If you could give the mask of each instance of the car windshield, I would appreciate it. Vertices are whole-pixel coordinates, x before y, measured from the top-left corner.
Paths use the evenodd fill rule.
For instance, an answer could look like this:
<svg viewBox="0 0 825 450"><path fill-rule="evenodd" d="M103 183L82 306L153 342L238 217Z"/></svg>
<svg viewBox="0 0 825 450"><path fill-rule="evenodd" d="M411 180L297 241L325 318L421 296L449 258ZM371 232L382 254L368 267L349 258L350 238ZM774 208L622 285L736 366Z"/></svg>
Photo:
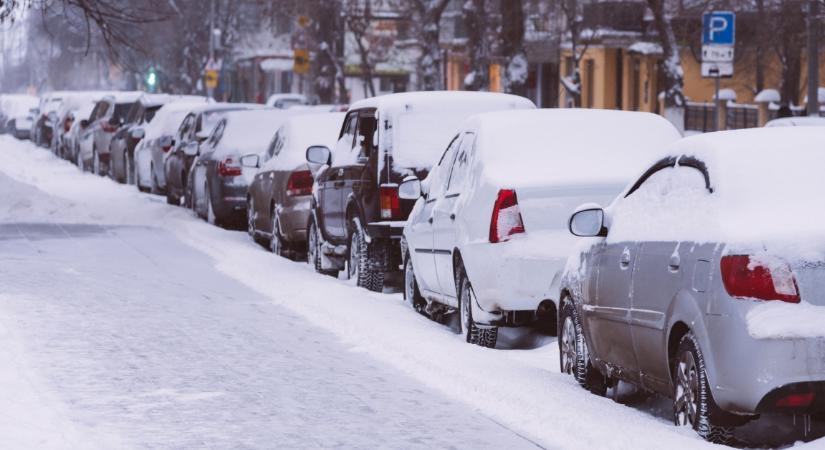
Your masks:
<svg viewBox="0 0 825 450"><path fill-rule="evenodd" d="M135 103L119 103L115 105L113 117L114 120L119 121L126 118L127 115Z"/></svg>

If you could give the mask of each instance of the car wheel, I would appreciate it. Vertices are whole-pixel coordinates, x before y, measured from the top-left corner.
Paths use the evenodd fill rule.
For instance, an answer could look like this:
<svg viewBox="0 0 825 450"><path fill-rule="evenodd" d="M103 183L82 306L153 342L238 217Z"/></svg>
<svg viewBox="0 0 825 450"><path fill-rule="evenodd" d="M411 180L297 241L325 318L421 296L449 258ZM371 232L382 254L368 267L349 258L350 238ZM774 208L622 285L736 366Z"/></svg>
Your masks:
<svg viewBox="0 0 825 450"><path fill-rule="evenodd" d="M426 301L420 293L415 274L413 263L410 256L409 251L407 251L404 260L404 300L415 310L422 314L426 305Z"/></svg>
<svg viewBox="0 0 825 450"><path fill-rule="evenodd" d="M713 399L706 373L704 359L693 332L689 332L681 339L672 371L673 377L674 393L673 397L674 421L677 426L690 426L703 438L711 443L728 444L733 440L733 428L728 426L721 426L714 422L715 416L721 412Z"/></svg>
<svg viewBox="0 0 825 450"><path fill-rule="evenodd" d="M255 227L255 212L254 201L251 197L247 201L247 229L248 235L254 240L258 240L256 239L257 233Z"/></svg>
<svg viewBox="0 0 825 450"><path fill-rule="evenodd" d="M588 349L579 317L574 305L569 299L564 299L560 319L562 325L558 340L560 359L560 372L571 375L581 386L597 395L605 395L608 384L599 370L590 362Z"/></svg>
<svg viewBox="0 0 825 450"><path fill-rule="evenodd" d="M384 272L382 267L376 268L375 259L372 254L376 243L369 244L363 231L354 219L350 223L350 241L348 263L348 272L350 279L355 278L357 281L357 286L362 287L374 292L382 292L384 287Z"/></svg>
<svg viewBox="0 0 825 450"><path fill-rule="evenodd" d="M155 172L154 167L153 165L150 166L151 178L151 187L150 192L153 194L159 195L160 193L160 189L158 185Z"/></svg>
<svg viewBox="0 0 825 450"><path fill-rule="evenodd" d="M133 171L133 165L131 159L127 156L125 159L125 170L126 184L130 185L135 183L135 175Z"/></svg>
<svg viewBox="0 0 825 450"><path fill-rule="evenodd" d="M488 348L494 348L496 344L498 335L498 327L480 327L473 321L471 304L475 301L475 295L469 280L462 270L460 277L459 307L460 313L460 329L465 338L466 342Z"/></svg>
<svg viewBox="0 0 825 450"><path fill-rule="evenodd" d="M166 198L167 204L171 205L180 206L180 198L175 196L172 194L170 189L167 189Z"/></svg>
<svg viewBox="0 0 825 450"><path fill-rule="evenodd" d="M101 175L100 170L100 163L98 155L96 148L93 148L93 152L92 171L95 175Z"/></svg>
<svg viewBox="0 0 825 450"><path fill-rule="evenodd" d="M270 249L272 253L278 256L286 257L285 244L281 236L279 221L278 222L277 216L273 210L272 217L272 236L270 240Z"/></svg>
<svg viewBox="0 0 825 450"><path fill-rule="evenodd" d="M220 226L220 223L214 211L213 204L211 199L211 195L207 191L206 195L207 209L207 222L213 225Z"/></svg>

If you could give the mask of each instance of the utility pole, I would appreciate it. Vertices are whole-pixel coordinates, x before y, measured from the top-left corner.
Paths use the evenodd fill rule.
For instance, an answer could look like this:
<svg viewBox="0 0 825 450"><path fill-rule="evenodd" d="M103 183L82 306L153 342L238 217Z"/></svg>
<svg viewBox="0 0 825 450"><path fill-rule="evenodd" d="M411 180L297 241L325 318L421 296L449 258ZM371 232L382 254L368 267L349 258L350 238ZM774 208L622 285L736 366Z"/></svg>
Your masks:
<svg viewBox="0 0 825 450"><path fill-rule="evenodd" d="M808 56L807 61L808 71L807 75L808 79L807 94L808 98L807 107L807 112L808 116L819 116L819 102L818 98L819 82L818 34L819 20L819 0L809 0L808 7L807 36L807 44Z"/></svg>
<svg viewBox="0 0 825 450"><path fill-rule="evenodd" d="M208 49L209 58L208 56L207 70L211 70L215 60L215 48L214 44L215 30L214 24L215 20L215 0L210 0L209 24ZM214 99L214 89L207 81L207 95L210 99Z"/></svg>

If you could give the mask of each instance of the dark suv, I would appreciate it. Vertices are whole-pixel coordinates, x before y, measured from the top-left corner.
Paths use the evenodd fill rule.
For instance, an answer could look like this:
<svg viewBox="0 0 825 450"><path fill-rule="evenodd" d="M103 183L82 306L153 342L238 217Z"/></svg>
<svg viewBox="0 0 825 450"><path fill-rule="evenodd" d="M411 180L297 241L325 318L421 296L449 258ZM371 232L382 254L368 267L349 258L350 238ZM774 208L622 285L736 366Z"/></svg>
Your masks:
<svg viewBox="0 0 825 450"><path fill-rule="evenodd" d="M308 259L318 272L333 274L345 269L347 276L356 278L358 285L377 292L383 290L386 275L401 271L402 264L401 239L405 222L416 202L398 198L398 185L409 175L423 179L461 123L473 114L497 110L536 107L528 100L510 95L472 92L427 92L394 94L359 101L351 106L345 118L335 149L312 147L307 150L308 162L328 165L317 173L311 207L313 211L308 228Z"/></svg>

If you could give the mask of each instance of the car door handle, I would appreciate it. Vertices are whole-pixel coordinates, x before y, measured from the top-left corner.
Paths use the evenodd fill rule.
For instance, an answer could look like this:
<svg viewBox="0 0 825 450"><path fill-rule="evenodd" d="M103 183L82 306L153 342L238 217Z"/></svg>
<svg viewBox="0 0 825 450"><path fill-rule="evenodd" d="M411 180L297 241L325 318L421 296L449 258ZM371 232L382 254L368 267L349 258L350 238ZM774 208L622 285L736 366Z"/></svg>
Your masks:
<svg viewBox="0 0 825 450"><path fill-rule="evenodd" d="M622 269L626 269L630 264L630 254L628 253L623 253L621 257L619 262L620 266Z"/></svg>
<svg viewBox="0 0 825 450"><path fill-rule="evenodd" d="M674 272L679 270L680 266L680 258L678 254L675 254L670 257L668 265L669 269Z"/></svg>

